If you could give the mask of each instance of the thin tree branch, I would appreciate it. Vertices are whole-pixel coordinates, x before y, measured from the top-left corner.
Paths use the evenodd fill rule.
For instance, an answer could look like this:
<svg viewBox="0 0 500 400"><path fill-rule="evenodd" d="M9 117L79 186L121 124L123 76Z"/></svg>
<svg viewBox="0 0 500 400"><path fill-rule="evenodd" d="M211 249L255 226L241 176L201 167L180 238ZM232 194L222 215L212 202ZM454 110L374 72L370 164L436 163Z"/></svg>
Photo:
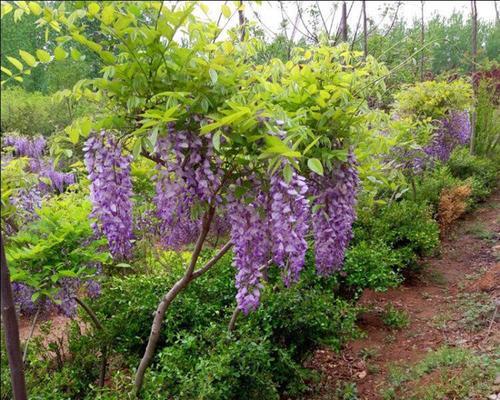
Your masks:
<svg viewBox="0 0 500 400"><path fill-rule="evenodd" d="M191 276L191 280L193 280L197 278L206 272L212 267L230 250L233 245L232 241L228 241L219 251L215 256L211 259L202 267L197 270L194 271Z"/></svg>
<svg viewBox="0 0 500 400"><path fill-rule="evenodd" d="M231 332L234 330L237 318L240 312L240 309L237 307L235 307L228 326L228 331Z"/></svg>
<svg viewBox="0 0 500 400"><path fill-rule="evenodd" d="M316 6L320 15L321 21L322 19L323 26L325 30L325 32L329 40L329 38L330 34L327 27L326 22L323 16L323 14L319 5L319 3L320 2L316 1Z"/></svg>
<svg viewBox="0 0 500 400"><path fill-rule="evenodd" d="M33 319L29 334L26 341L22 358L23 364L26 360L27 355L28 351L29 343L33 335L36 323L42 307L39 305L37 309L36 313Z"/></svg>
<svg viewBox="0 0 500 400"><path fill-rule="evenodd" d="M164 166L167 166L167 163L158 156L153 155L144 150L141 153L142 156L158 164L160 164Z"/></svg>
<svg viewBox="0 0 500 400"><path fill-rule="evenodd" d="M283 4L282 6L283 1L280 1L280 4L282 12L286 17L287 20L291 23L295 30L302 34L305 37L309 37L309 38L314 40L314 38L312 38L306 33L305 33L298 28L298 24L297 24L299 17L298 13L296 17L296 21L294 24L284 9Z"/></svg>
<svg viewBox="0 0 500 400"><path fill-rule="evenodd" d="M316 43L320 42L319 41L315 33L310 31L308 28L306 23L303 18L302 13L302 9L298 1L296 1L297 11L300 19L303 25L307 32L313 40Z"/></svg>
<svg viewBox="0 0 500 400"><path fill-rule="evenodd" d="M98 387L104 387L107 365L107 359L108 347L105 343L101 343L101 362L99 376L99 382ZM104 332L104 328L94 312L83 300L77 297L74 297L75 301L78 303L91 319L96 328L102 332Z"/></svg>
<svg viewBox="0 0 500 400"><path fill-rule="evenodd" d="M351 51L353 50L355 42L356 42L357 35L359 28L363 12L361 9L359 16L358 21L356 25L356 28L352 42L350 47Z"/></svg>
<svg viewBox="0 0 500 400"><path fill-rule="evenodd" d="M402 3L403 2L399 1L397 3L396 9L394 13L394 16L390 25L386 32L384 33L383 37L385 37L390 33L394 26L397 19L399 10Z"/></svg>

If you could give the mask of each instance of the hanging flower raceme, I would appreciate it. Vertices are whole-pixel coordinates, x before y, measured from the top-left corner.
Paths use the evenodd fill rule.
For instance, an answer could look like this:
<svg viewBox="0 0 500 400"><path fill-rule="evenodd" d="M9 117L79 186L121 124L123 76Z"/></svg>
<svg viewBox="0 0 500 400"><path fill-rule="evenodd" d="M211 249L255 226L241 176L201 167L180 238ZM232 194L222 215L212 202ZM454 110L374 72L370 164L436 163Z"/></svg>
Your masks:
<svg viewBox="0 0 500 400"><path fill-rule="evenodd" d="M237 270L236 279L237 294L236 298L238 308L246 314L258 307L260 300L260 292L262 288L262 270L266 267L269 260L270 246L266 216L268 198L264 193L260 194L248 204L243 198L231 198L228 207L228 215L231 225L231 240L234 246L234 256L233 263Z"/></svg>
<svg viewBox="0 0 500 400"><path fill-rule="evenodd" d="M220 186L223 173L220 167L221 161L214 154L210 135L201 137L192 132L182 130L178 132L172 124L168 129L167 136L157 139L155 153L163 162L157 167L156 184L156 195L154 199L157 210L157 215L161 222L160 230L164 247L178 249L195 241L199 233L201 222L199 216L195 214L195 207L201 203L221 199L216 198L212 199ZM218 224L216 219L214 225Z"/></svg>
<svg viewBox="0 0 500 400"><path fill-rule="evenodd" d="M84 148L85 154L84 158L90 182L90 196L93 206L91 216L96 218L98 223L94 227L107 237L112 257L127 258L131 253L132 225L132 205L131 201L132 191L132 185L130 175L131 156L122 155L121 145L117 143L111 135L103 131L90 137L86 142Z"/></svg>
<svg viewBox="0 0 500 400"><path fill-rule="evenodd" d="M315 258L317 272L321 275L328 275L340 269L344 260L345 252L352 235L352 225L355 219L356 192L359 182L354 154L350 152L346 163L341 164L321 177L315 176L311 184L311 192L314 196L312 221L315 243Z"/></svg>
<svg viewBox="0 0 500 400"><path fill-rule="evenodd" d="M59 192L63 192L65 186L70 185L75 183L75 175L72 173L68 173L57 171L52 163L46 160L35 158L31 158L29 164L29 168L30 172L38 174L40 177L49 179L49 183L44 182L40 182L39 189L43 192L48 192L54 190L58 190Z"/></svg>
<svg viewBox="0 0 500 400"><path fill-rule="evenodd" d="M442 119L438 124L438 126L431 142L424 150L426 154L435 159L445 162L449 159L452 152L458 145L464 145L470 140L471 132L471 125L469 115L467 111L452 111L447 118Z"/></svg>
<svg viewBox="0 0 500 400"><path fill-rule="evenodd" d="M41 156L45 150L46 142L45 138L40 136L35 138L29 138L21 136L7 136L3 138L3 145L8 146L14 147L14 151L17 156L37 158Z"/></svg>
<svg viewBox="0 0 500 400"><path fill-rule="evenodd" d="M298 280L300 272L304 266L307 247L307 243L305 237L309 229L310 211L309 203L306 197L308 191L308 187L305 178L294 172L289 183L285 182L280 174L275 174L271 179L270 194L271 210L270 214L271 236L273 257L273 261L279 266L284 269L284 274L283 279L286 286Z"/></svg>

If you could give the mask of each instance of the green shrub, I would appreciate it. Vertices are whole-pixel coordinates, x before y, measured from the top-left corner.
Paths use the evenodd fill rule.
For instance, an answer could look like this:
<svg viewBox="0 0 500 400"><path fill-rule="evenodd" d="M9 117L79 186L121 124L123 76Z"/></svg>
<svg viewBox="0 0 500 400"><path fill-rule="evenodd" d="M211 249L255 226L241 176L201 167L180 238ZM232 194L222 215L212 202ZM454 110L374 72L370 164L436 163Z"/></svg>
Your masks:
<svg viewBox="0 0 500 400"><path fill-rule="evenodd" d="M490 194L497 181L498 177L499 168L495 162L487 158L471 155L467 149L463 148L458 150L453 153L448 163L451 174L455 177L463 180L470 179L472 191L472 196L474 201L481 201Z"/></svg>
<svg viewBox="0 0 500 400"><path fill-rule="evenodd" d="M451 82L443 81L430 81L418 82L413 85L404 88L399 92L395 94L395 109L398 114L404 116L411 116L419 118L424 118L439 119L447 115L448 112L454 110L464 110L469 109L472 103L473 95L472 86L460 78Z"/></svg>
<svg viewBox="0 0 500 400"><path fill-rule="evenodd" d="M169 396L179 399L233 399L244 393L248 399L278 399L282 394L297 395L304 391L312 373L302 366L304 360L320 345L328 345L338 350L343 343L359 334L356 324L357 309L349 302L335 297L334 292L338 285L337 277L317 278L311 261L313 256L309 253L307 267L300 282L289 288L283 286L278 268L273 268L263 291L261 307L254 313L239 316L235 330L229 334L227 326L235 305L234 270L231 264L231 255L224 257L214 269L192 283L173 303L166 315L158 351L145 383L144 399L163 399ZM108 399L121 398L111 391L93 389L97 379L99 361L97 356L103 339L111 345L111 361L117 370L133 370L142 355L155 309L159 300L181 273L183 258L171 255L168 264L169 268L162 274L153 276L135 275L109 278L104 284L101 297L90 304L106 328L104 335L91 329L82 334L75 328L70 335L69 346L72 356L61 371L46 373L48 377L54 375L54 392L60 393L65 385L79 374L79 380L70 393L69 398L95 398ZM130 391L130 380L119 390ZM88 316L80 315L85 321ZM209 251L203 257L211 256Z"/></svg>
<svg viewBox="0 0 500 400"><path fill-rule="evenodd" d="M356 295L360 295L365 288L372 289L376 291L384 291L391 287L397 286L401 281L401 277L397 272L401 267L399 258L394 254L389 246L380 240L374 240L370 242L363 241L351 247L347 252L343 270L345 274L344 284L348 286Z"/></svg>
<svg viewBox="0 0 500 400"><path fill-rule="evenodd" d="M332 291L336 284L335 279L315 279L311 264L300 283L285 289L278 274L272 273L263 295L261 308L247 316L240 315L235 330L231 335L226 331L231 309L216 323L213 317L211 322L176 332L177 340L162 349L157 359L156 367L149 374L146 385L146 399L163 399L167 393L175 398L184 399L200 398L207 399L235 399L244 393L247 399L278 399L281 394L297 395L306 389L306 379L310 378L311 372L302 367L302 363L311 352L322 344L338 349L344 341L356 336L358 331L355 325L356 309L346 301L334 298ZM198 320L196 315L191 314L191 319Z"/></svg>
<svg viewBox="0 0 500 400"><path fill-rule="evenodd" d="M168 270L158 271L152 276L136 275L124 277L113 277L104 283L102 295L92 304L97 314L105 323L107 332L111 339L114 351L133 357L135 362L144 350L150 332L149 329L153 320L153 314L161 298L173 285L183 272L183 258L172 253L168 260ZM232 312L227 308L233 306L235 293L233 274L234 274L229 255L219 261L218 265L213 270L194 281L176 299L166 314L159 345L171 344L176 341L178 332L185 329L189 330L201 326L207 326L217 314L222 317L225 313ZM210 256L207 251L205 257Z"/></svg>
<svg viewBox="0 0 500 400"><path fill-rule="evenodd" d="M427 203L432 207L432 211L437 214L440 196L443 189L452 188L463 184L462 180L452 175L449 166L438 165L433 170L425 172L423 176L418 180L416 192L416 201L423 204Z"/></svg>
<svg viewBox="0 0 500 400"><path fill-rule="evenodd" d="M16 131L22 134L33 136L40 134L47 136L69 125L74 118L85 114L91 112L89 105L82 103L76 106L70 105L65 101L58 103L54 102L52 96L44 95L38 92L27 92L19 88L2 90L1 95L1 115L0 124L2 132L11 132Z"/></svg>
<svg viewBox="0 0 500 400"><path fill-rule="evenodd" d="M275 343L283 345L296 361L301 362L316 348L321 345L327 345L336 349L340 349L341 345L347 340L358 335L355 323L356 317L356 310L350 303L335 296L335 292L338 288L338 277L318 278L312 264L308 264L308 266L302 273L300 281L289 288L284 287L280 278L275 280L270 279L270 287L266 288L262 298L262 306L255 312L249 315L248 320L252 331L257 330L264 332Z"/></svg>
<svg viewBox="0 0 500 400"><path fill-rule="evenodd" d="M439 243L439 228L437 222L433 219L429 205L406 200L385 205L373 215L369 213L362 214L355 226L355 242L369 241L375 238L385 243L394 253L394 263L400 268L417 266L417 262L420 257L431 255Z"/></svg>
<svg viewBox="0 0 500 400"><path fill-rule="evenodd" d="M93 232L88 219L91 208L90 201L79 193L68 192L45 201L42 207L37 210L38 219L32 223L24 226L14 236L10 237L6 253L12 281L26 284L33 288L37 297L47 296L51 298L57 294L64 282L64 278L76 278L85 279L95 273L95 264L106 263L109 259L109 253L101 251L106 242L104 239L92 240Z"/></svg>
<svg viewBox="0 0 500 400"><path fill-rule="evenodd" d="M477 94L476 115L476 120L474 140L474 153L481 156L490 158L500 163L500 109L494 100L499 101L495 97L496 81L481 80Z"/></svg>
<svg viewBox="0 0 500 400"><path fill-rule="evenodd" d="M246 335L236 338L223 331L224 327L213 326L195 335L186 331L173 346L165 348L159 354L158 368L150 373L146 389L146 399L164 399L166 393L178 399L235 399L243 393L247 399L279 399L278 393L273 379L272 367L282 360L273 359L273 352L272 343L264 337L259 337L254 334ZM292 371L297 367L291 363L287 366Z"/></svg>

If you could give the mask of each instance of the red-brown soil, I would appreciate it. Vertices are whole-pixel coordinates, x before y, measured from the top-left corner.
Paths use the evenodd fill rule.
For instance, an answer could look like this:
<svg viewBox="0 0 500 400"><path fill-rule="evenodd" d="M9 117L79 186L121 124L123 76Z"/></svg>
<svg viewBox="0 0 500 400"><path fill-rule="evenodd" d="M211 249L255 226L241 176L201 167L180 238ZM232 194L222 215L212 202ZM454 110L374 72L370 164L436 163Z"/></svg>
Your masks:
<svg viewBox="0 0 500 400"><path fill-rule="evenodd" d="M310 399L336 399L334 394L340 382L354 382L357 387L359 400L381 400L380 391L386 382L388 367L392 364L412 365L422 359L428 351L444 345L465 347L484 352L491 351L495 344L500 344L500 330L498 326L498 315L494 322L486 320L478 330L470 331L464 327L460 307L460 298L465 294L483 293L489 296L488 301L499 303L500 297L500 191L498 191L477 210L458 221L442 243L439 257L423 260L426 267L421 275L398 288L379 294L367 289L359 302L369 310L361 315L359 325L366 334L365 338L352 342L339 354L325 348L317 351L308 365L322 373L322 380L316 387L317 393ZM410 326L401 330L392 330L385 326L381 319L381 312L387 304L406 311L410 318ZM485 237L477 233L478 229L489 234Z"/></svg>

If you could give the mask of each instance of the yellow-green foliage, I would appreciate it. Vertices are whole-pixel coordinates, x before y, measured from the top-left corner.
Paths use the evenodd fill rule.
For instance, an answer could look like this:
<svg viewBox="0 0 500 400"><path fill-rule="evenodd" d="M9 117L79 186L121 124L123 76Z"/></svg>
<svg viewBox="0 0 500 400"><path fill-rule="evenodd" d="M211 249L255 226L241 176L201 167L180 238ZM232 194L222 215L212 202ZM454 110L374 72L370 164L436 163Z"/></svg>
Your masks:
<svg viewBox="0 0 500 400"><path fill-rule="evenodd" d="M433 120L438 119L446 115L449 110L467 110L471 108L473 99L473 92L470 84L461 79L451 82L439 81L432 81L420 82L414 85L408 87L395 95L395 110L399 115L415 117L421 119L428 119Z"/></svg>

